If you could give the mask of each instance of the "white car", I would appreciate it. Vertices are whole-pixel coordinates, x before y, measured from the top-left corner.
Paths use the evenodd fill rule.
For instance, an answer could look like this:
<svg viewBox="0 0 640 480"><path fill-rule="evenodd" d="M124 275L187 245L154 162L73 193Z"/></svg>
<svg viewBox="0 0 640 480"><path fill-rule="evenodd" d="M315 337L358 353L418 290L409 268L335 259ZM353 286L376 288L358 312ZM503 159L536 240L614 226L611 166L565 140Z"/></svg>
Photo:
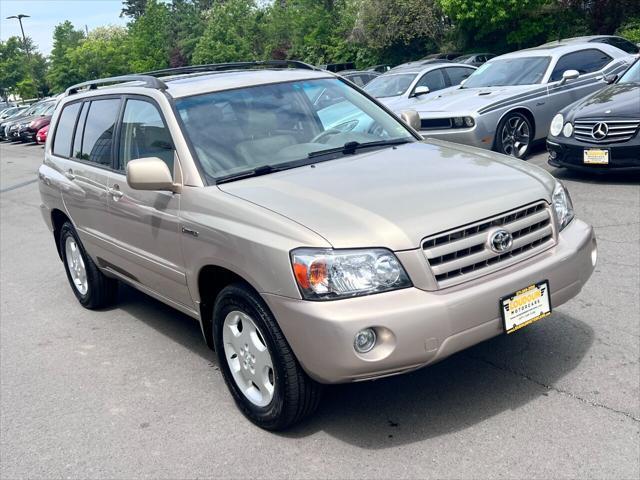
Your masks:
<svg viewBox="0 0 640 480"><path fill-rule="evenodd" d="M441 63L417 64L409 64L395 68L371 81L365 86L365 91L376 98L382 103L393 111L397 113L407 109L414 109L417 104L426 98L431 93L458 85L472 74L477 68L470 65L446 62Z"/></svg>

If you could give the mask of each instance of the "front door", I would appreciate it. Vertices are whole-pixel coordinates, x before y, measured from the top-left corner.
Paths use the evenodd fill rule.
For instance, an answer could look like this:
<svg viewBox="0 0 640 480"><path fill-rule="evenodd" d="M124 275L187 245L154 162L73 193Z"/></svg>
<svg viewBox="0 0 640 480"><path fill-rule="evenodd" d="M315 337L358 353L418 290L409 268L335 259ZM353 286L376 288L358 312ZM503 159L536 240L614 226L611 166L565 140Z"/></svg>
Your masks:
<svg viewBox="0 0 640 480"><path fill-rule="evenodd" d="M164 191L149 191L135 190L129 187L126 180L126 163L139 158L157 157L166 162L170 170L174 173L177 160L170 133L157 106L151 100L144 97L133 96L125 99L121 124L119 128L116 170L110 175L108 203L110 214L109 231L119 253L118 267L130 278L168 299L193 309L193 302L188 290L181 248L181 235L179 218L180 194Z"/></svg>

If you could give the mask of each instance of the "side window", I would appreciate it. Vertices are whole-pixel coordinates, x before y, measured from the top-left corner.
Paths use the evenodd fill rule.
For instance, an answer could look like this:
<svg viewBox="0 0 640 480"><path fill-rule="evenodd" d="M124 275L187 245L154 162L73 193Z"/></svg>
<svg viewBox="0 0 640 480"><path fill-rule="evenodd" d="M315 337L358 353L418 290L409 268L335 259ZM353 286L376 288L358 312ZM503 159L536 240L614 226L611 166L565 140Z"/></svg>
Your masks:
<svg viewBox="0 0 640 480"><path fill-rule="evenodd" d="M416 85L416 87L421 86L427 86L431 92L437 91L446 87L446 83L442 72L439 68L438 70L433 70L425 74L419 81Z"/></svg>
<svg viewBox="0 0 640 480"><path fill-rule="evenodd" d="M467 78L473 73L474 69L469 68L457 67L451 67L445 69L450 79L452 85L458 85Z"/></svg>
<svg viewBox="0 0 640 480"><path fill-rule="evenodd" d="M129 161L140 158L157 157L163 160L173 173L174 153L173 143L169 132L164 123L160 113L154 104L144 100L128 99L125 106L120 136L119 168L123 171Z"/></svg>
<svg viewBox="0 0 640 480"><path fill-rule="evenodd" d="M64 107L58 120L53 145L53 154L62 157L69 157L71 153L71 145L75 123L82 103L75 103Z"/></svg>
<svg viewBox="0 0 640 480"><path fill-rule="evenodd" d="M551 75L550 81L557 81L561 79L564 72L568 70L577 70L581 75L597 71L602 68L613 59L600 50L596 49L589 49L570 53L563 56L559 59Z"/></svg>
<svg viewBox="0 0 640 480"><path fill-rule="evenodd" d="M112 166L112 160L111 156L115 124L120 105L120 99L106 99L104 100L95 100L90 103L84 128L80 158L95 163L106 166Z"/></svg>
<svg viewBox="0 0 640 480"><path fill-rule="evenodd" d="M631 42L624 39L614 37L609 39L609 44L622 50L627 53L634 54L639 52L640 48Z"/></svg>
<svg viewBox="0 0 640 480"><path fill-rule="evenodd" d="M82 108L80 114L77 124L76 131L74 139L72 153L73 157L78 158L82 158L82 138L86 121L87 111L88 113L89 102L82 103Z"/></svg>

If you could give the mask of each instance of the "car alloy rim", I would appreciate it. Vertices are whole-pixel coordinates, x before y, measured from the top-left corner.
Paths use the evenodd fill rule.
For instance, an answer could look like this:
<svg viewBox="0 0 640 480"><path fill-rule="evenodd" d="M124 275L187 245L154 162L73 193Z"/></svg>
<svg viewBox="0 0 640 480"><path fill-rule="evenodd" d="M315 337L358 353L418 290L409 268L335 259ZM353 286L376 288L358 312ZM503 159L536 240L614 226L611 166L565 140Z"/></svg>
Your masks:
<svg viewBox="0 0 640 480"><path fill-rule="evenodd" d="M65 251L67 266L75 287L81 295L85 295L88 290L88 283L85 265L82 255L78 245L73 237L67 236L65 243Z"/></svg>
<svg viewBox="0 0 640 480"><path fill-rule="evenodd" d="M513 116L508 119L502 128L501 137L503 152L508 155L519 157L525 153L528 147L530 134L527 122L520 116Z"/></svg>
<svg viewBox="0 0 640 480"><path fill-rule="evenodd" d="M224 354L235 383L249 401L259 407L267 406L272 400L275 388L275 378L272 360L262 334L251 318L243 312L237 311L232 311L225 318L223 328L223 334Z"/></svg>

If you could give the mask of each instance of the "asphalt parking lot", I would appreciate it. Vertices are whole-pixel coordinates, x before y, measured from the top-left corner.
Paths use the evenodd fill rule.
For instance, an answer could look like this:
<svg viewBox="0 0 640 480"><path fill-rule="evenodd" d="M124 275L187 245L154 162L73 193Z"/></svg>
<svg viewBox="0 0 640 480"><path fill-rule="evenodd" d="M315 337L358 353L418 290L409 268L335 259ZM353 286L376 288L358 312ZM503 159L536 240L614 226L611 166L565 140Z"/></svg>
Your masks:
<svg viewBox="0 0 640 480"><path fill-rule="evenodd" d="M578 216L596 227L600 259L593 276L579 296L556 310L553 316L510 336L499 337L461 353L433 367L386 380L329 388L317 415L287 433L265 433L248 422L235 407L218 370L214 352L207 350L196 322L128 287L121 287L119 304L111 310L90 313L79 305L69 287L50 234L41 219L35 174L44 154L41 146L0 144L0 301L0 478L205 478L639 478L640 470L640 178L623 175L598 177L549 168L542 148L528 161L553 171L570 189Z"/></svg>

